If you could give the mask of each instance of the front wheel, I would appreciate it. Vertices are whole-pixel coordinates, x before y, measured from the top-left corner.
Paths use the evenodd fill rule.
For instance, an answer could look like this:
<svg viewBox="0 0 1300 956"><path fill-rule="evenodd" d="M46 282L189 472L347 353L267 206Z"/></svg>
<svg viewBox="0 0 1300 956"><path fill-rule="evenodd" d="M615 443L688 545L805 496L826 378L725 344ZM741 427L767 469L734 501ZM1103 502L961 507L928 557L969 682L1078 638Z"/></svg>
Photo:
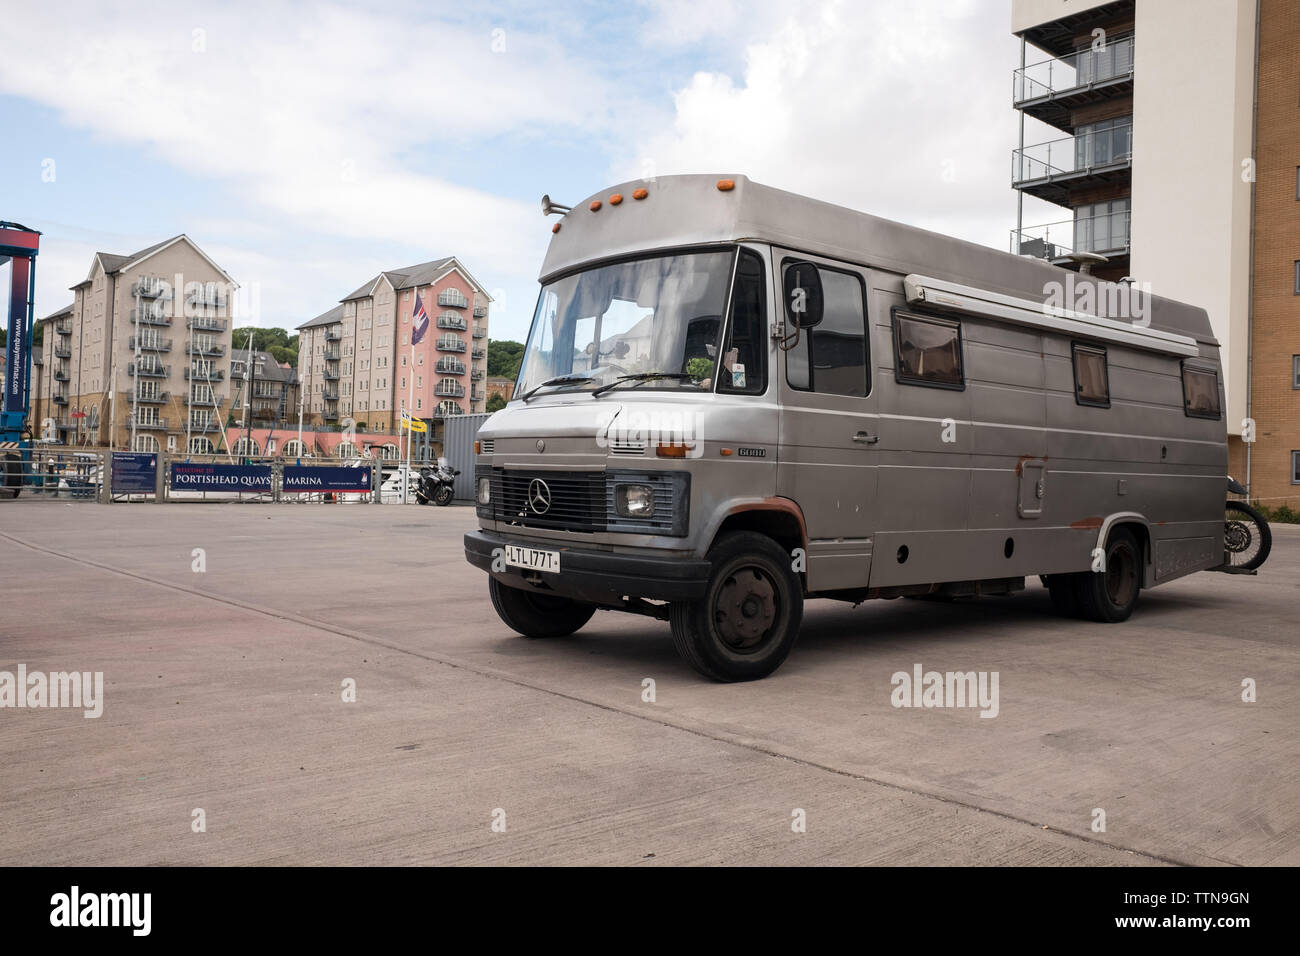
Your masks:
<svg viewBox="0 0 1300 956"><path fill-rule="evenodd" d="M453 498L454 490L450 485L440 485L434 494L433 503L439 506L446 506L450 504Z"/></svg>
<svg viewBox="0 0 1300 956"><path fill-rule="evenodd" d="M1225 507L1225 563L1235 568L1254 570L1262 565L1271 552L1271 530L1267 522L1259 512L1251 506L1242 501L1227 501Z"/></svg>
<svg viewBox="0 0 1300 956"><path fill-rule="evenodd" d="M568 636L583 627L595 613L595 606L542 592L527 591L503 585L495 578L489 578L489 587L492 604L501 620L514 631L527 638L547 638Z"/></svg>
<svg viewBox="0 0 1300 956"><path fill-rule="evenodd" d="M1076 583L1073 596L1077 602L1079 614L1086 619L1106 623L1117 623L1128 619L1137 601L1141 586L1143 563L1141 546L1133 533L1124 527L1118 527L1111 532L1106 542L1103 571L1083 572L1073 576Z"/></svg>
<svg viewBox="0 0 1300 956"><path fill-rule="evenodd" d="M725 682L756 680L774 672L787 657L797 637L802 617L803 597L800 579L792 569L791 556L771 539L753 532L736 532L719 539L709 553L712 570L702 599L672 603L669 610L674 643L680 655L698 672L714 680Z"/></svg>

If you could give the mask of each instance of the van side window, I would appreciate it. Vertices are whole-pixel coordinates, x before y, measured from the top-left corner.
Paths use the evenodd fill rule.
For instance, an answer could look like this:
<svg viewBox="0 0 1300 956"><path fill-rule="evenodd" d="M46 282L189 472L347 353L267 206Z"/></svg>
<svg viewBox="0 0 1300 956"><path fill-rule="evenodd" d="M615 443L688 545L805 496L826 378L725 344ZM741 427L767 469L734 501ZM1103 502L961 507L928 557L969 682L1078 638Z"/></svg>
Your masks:
<svg viewBox="0 0 1300 956"><path fill-rule="evenodd" d="M741 249L737 265L732 307L726 342L722 351L722 360L718 375L718 392L761 395L766 389L767 323L764 283L764 270L762 258L751 250Z"/></svg>
<svg viewBox="0 0 1300 956"><path fill-rule="evenodd" d="M1074 343L1072 347L1076 402L1081 405L1110 408L1107 354L1104 347Z"/></svg>
<svg viewBox="0 0 1300 956"><path fill-rule="evenodd" d="M823 290L824 311L821 323L802 333L803 339L787 353L787 380L793 388L840 395L866 397L870 388L866 328L865 285L857 275L818 266Z"/></svg>
<svg viewBox="0 0 1300 956"><path fill-rule="evenodd" d="M1182 367L1182 376L1185 410L1187 416L1217 420L1221 418L1217 370L1199 368L1185 364Z"/></svg>
<svg viewBox="0 0 1300 956"><path fill-rule="evenodd" d="M955 321L903 312L894 312L894 334L896 357L896 379L901 383L947 388L964 389L964 375L961 346L960 325Z"/></svg>

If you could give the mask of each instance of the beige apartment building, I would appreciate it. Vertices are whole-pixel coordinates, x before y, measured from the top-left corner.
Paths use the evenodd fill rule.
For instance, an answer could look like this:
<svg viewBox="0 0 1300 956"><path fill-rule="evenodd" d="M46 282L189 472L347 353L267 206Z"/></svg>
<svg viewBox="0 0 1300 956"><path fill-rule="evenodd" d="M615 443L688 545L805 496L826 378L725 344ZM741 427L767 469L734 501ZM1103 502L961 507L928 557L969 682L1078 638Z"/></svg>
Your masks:
<svg viewBox="0 0 1300 956"><path fill-rule="evenodd" d="M299 381L302 391L304 423L342 426L350 418L360 430L392 433L400 426L401 409L409 403L412 415L435 426L449 416L483 411L486 403L486 352L491 297L454 256L377 274L327 312L299 326ZM420 343L411 347L412 320L418 296L429 318L429 327Z"/></svg>
<svg viewBox="0 0 1300 956"><path fill-rule="evenodd" d="M42 319L42 374L33 407L33 421L39 434L75 445L104 446L142 451L175 450L213 451L221 444L228 401L231 325L230 314L237 285L226 272L184 234L126 256L97 252L86 279L72 287L74 303Z"/></svg>
<svg viewBox="0 0 1300 956"><path fill-rule="evenodd" d="M1020 143L1012 152L1012 182L1019 199L1011 250L1072 266L1075 253L1095 253L1107 259L1094 271L1206 309L1222 351L1231 472L1250 486L1251 495L1269 505L1300 505L1300 56L1300 4L1284 0L1012 0L1012 32L1022 40L1020 66L1013 71L1013 105L1020 115Z"/></svg>

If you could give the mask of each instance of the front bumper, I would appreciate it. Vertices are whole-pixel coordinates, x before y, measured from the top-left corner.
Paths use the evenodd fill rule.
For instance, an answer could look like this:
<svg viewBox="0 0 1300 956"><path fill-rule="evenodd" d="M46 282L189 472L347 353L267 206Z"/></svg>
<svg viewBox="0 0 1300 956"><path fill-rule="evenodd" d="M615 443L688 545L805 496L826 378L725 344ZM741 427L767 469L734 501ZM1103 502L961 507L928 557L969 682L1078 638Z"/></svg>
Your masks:
<svg viewBox="0 0 1300 956"><path fill-rule="evenodd" d="M673 601L698 599L705 594L710 568L708 561L670 557L660 557L577 549L549 541L543 542L502 535L491 531L478 530L466 533L464 540L466 559L472 564L488 572L503 585L528 590L536 590L593 603L612 605L621 603L624 596L652 600ZM561 572L557 574L508 567L501 571L492 571L494 551L506 544L526 544L561 551Z"/></svg>

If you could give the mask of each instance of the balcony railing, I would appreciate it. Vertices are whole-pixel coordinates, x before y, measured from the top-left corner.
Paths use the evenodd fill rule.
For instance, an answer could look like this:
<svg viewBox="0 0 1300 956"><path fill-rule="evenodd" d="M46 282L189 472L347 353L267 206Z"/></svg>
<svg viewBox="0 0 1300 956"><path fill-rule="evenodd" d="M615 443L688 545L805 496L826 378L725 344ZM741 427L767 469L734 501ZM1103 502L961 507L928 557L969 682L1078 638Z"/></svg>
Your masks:
<svg viewBox="0 0 1300 956"><path fill-rule="evenodd" d="M60 382L70 382L70 375L68 370L60 368L53 371L53 380Z"/></svg>
<svg viewBox="0 0 1300 956"><path fill-rule="evenodd" d="M203 306L224 307L227 301L225 291L215 286L210 286L200 289L196 289L189 292L186 297L186 301L191 304Z"/></svg>
<svg viewBox="0 0 1300 956"><path fill-rule="evenodd" d="M1126 254L1129 250L1131 213L1125 212L1063 221L1011 231L1011 252L1022 255L1030 255L1051 260L1063 259L1076 252L1086 252L1111 256Z"/></svg>
<svg viewBox="0 0 1300 956"><path fill-rule="evenodd" d="M462 309L467 308L469 304L467 299L463 293L456 289L447 289L439 294L437 301L439 306L458 308Z"/></svg>
<svg viewBox="0 0 1300 956"><path fill-rule="evenodd" d="M473 339L483 339L488 334L486 329L476 325L473 331Z"/></svg>
<svg viewBox="0 0 1300 956"><path fill-rule="evenodd" d="M323 397L325 401L338 401L339 397L338 391L333 389L325 389L323 393Z"/></svg>
<svg viewBox="0 0 1300 956"><path fill-rule="evenodd" d="M339 381L340 376L337 370L331 370L327 367L323 374L323 378L327 381Z"/></svg>
<svg viewBox="0 0 1300 956"><path fill-rule="evenodd" d="M161 299L167 299L171 298L170 286L158 277L143 277L131 286L131 293L142 298Z"/></svg>
<svg viewBox="0 0 1300 956"><path fill-rule="evenodd" d="M444 338L437 341L437 349L441 351L462 353L466 351L466 344L461 338Z"/></svg>
<svg viewBox="0 0 1300 956"><path fill-rule="evenodd" d="M325 340L328 342L337 342L342 340L342 331L339 329L327 329L325 336Z"/></svg>
<svg viewBox="0 0 1300 956"><path fill-rule="evenodd" d="M224 370L220 369L198 369L190 368L185 370L184 377L189 380L200 381L220 381L224 379Z"/></svg>
<svg viewBox="0 0 1300 956"><path fill-rule="evenodd" d="M153 417L141 415L137 416L133 419L128 415L127 423L129 427L133 425L138 430L144 429L155 430L167 430L167 419L160 417Z"/></svg>
<svg viewBox="0 0 1300 956"><path fill-rule="evenodd" d="M488 310L486 305L475 305L473 312L473 316L476 318L482 318L486 317Z"/></svg>
<svg viewBox="0 0 1300 956"><path fill-rule="evenodd" d="M72 335L72 325L70 321L61 321L55 324L55 331L60 335Z"/></svg>
<svg viewBox="0 0 1300 956"><path fill-rule="evenodd" d="M464 410L456 403L452 401L439 402L433 413L433 418L443 418L460 415L464 414Z"/></svg>
<svg viewBox="0 0 1300 956"><path fill-rule="evenodd" d="M471 374L471 380L475 382L483 381L485 373L481 370L475 369Z"/></svg>
<svg viewBox="0 0 1300 956"><path fill-rule="evenodd" d="M470 397L473 402L481 402L484 398L484 392L477 390L473 390Z"/></svg>
<svg viewBox="0 0 1300 956"><path fill-rule="evenodd" d="M461 362L457 360L444 358L439 360L435 366L435 371L440 374L457 375L463 375L466 370L466 366Z"/></svg>
<svg viewBox="0 0 1300 956"><path fill-rule="evenodd" d="M200 394L196 395L192 393L188 396L188 404L192 406L201 407L219 407L224 400L224 397L214 393L210 395L206 394Z"/></svg>
<svg viewBox="0 0 1300 956"><path fill-rule="evenodd" d="M206 316L196 316L189 319L188 323L188 327L197 331L203 331L224 332L227 327L227 321L221 318Z"/></svg>
<svg viewBox="0 0 1300 956"><path fill-rule="evenodd" d="M71 355L71 350L69 346L60 344L56 344L53 349L53 353L57 358L66 359L70 359Z"/></svg>
<svg viewBox="0 0 1300 956"><path fill-rule="evenodd" d="M166 391L136 391L133 395L133 399L136 403L143 404L157 405L167 403L170 399L170 393Z"/></svg>
<svg viewBox="0 0 1300 956"><path fill-rule="evenodd" d="M1013 103L1017 106L1037 100L1054 98L1132 79L1134 58L1134 40L1131 35L1107 40L1103 48L1094 50L1090 47L1064 57L1054 57L1015 70L1013 74Z"/></svg>
<svg viewBox="0 0 1300 956"><path fill-rule="evenodd" d="M216 343L210 343L196 342L186 345L186 354L210 357L222 356L226 353L226 348L224 344Z"/></svg>
<svg viewBox="0 0 1300 956"><path fill-rule="evenodd" d="M209 417L197 418L191 417L187 424L189 431L202 433L219 430L221 426L219 420L214 417Z"/></svg>
<svg viewBox="0 0 1300 956"><path fill-rule="evenodd" d="M481 359L486 355L485 349L481 348L475 348L472 353L472 358L476 360Z"/></svg>
<svg viewBox="0 0 1300 956"><path fill-rule="evenodd" d="M169 367L165 365L157 363L153 363L141 362L128 364L128 375L132 376L147 377L166 378L169 373Z"/></svg>
<svg viewBox="0 0 1300 956"><path fill-rule="evenodd" d="M55 404L64 405L68 405L69 401L67 394L63 392L55 392L52 396L52 400Z"/></svg>
<svg viewBox="0 0 1300 956"><path fill-rule="evenodd" d="M172 322L172 317L157 309L143 308L132 309L130 318L133 323L158 326L170 326Z"/></svg>
<svg viewBox="0 0 1300 956"><path fill-rule="evenodd" d="M447 312L438 315L437 326L441 329L451 329L461 331L467 330L467 324L464 317L454 312Z"/></svg>
<svg viewBox="0 0 1300 956"><path fill-rule="evenodd" d="M341 354L339 349L326 349L323 354L324 360L327 362L336 362L340 360Z"/></svg>
<svg viewBox="0 0 1300 956"><path fill-rule="evenodd" d="M1012 183L1018 186L1028 182L1070 177L1081 177L1093 172L1111 171L1131 166L1131 125L1068 137L1013 150Z"/></svg>
<svg viewBox="0 0 1300 956"><path fill-rule="evenodd" d="M442 397L450 397L459 398L465 396L465 390L464 386L452 380L444 380L439 382L435 389L435 395Z"/></svg>
<svg viewBox="0 0 1300 956"><path fill-rule="evenodd" d="M172 339L153 336L130 336L129 341L129 347L131 351L137 350L163 352L170 351L172 344Z"/></svg>

